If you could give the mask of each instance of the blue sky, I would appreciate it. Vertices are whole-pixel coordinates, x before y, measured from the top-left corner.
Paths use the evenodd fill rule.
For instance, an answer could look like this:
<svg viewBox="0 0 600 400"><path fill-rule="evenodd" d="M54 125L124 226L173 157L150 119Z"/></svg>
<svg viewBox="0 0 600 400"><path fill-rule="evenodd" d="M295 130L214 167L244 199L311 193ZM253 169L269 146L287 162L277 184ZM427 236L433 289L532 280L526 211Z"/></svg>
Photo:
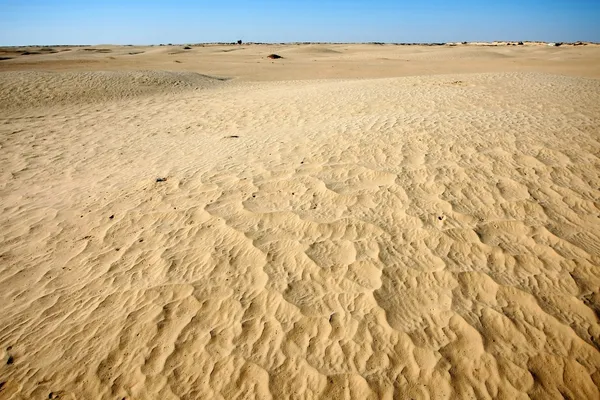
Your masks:
<svg viewBox="0 0 600 400"><path fill-rule="evenodd" d="M210 1L168 0L127 1L107 0L103 1L45 0L0 0L0 45L53 44L136 44L218 42L238 40L261 42L314 41L351 42L437 42L462 41L525 40L558 41L600 41L600 0L499 0L492 2L484 0L429 1L353 0L290 0L286 1L264 0L255 1L233 0Z"/></svg>

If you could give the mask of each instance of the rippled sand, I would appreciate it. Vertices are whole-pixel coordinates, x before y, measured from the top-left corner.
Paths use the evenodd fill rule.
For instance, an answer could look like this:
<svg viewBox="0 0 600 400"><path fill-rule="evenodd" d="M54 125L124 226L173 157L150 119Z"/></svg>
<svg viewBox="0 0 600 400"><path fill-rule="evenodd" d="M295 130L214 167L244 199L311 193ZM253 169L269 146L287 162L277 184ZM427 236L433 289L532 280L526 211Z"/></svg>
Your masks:
<svg viewBox="0 0 600 400"><path fill-rule="evenodd" d="M392 399L598 399L600 382L600 104L600 46L426 47L312 45L304 46L178 47L110 47L110 53L79 49L51 54L20 56L0 62L0 355L0 399L233 399L237 398ZM274 62L265 58L273 51L285 57Z"/></svg>

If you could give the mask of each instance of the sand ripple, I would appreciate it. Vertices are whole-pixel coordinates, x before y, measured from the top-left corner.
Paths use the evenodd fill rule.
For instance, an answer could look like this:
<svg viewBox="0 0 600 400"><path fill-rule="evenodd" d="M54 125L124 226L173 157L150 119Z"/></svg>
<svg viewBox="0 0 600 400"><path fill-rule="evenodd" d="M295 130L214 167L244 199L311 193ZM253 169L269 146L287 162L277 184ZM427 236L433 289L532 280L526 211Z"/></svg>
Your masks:
<svg viewBox="0 0 600 400"><path fill-rule="evenodd" d="M513 73L344 81L240 83L215 90L156 95L104 103L103 107L67 104L49 111L7 110L0 121L1 220L0 333L3 354L15 363L0 367L3 397L47 398L50 392L66 398L188 399L279 398L412 398L597 399L600 395L600 203L600 81L530 73Z"/></svg>

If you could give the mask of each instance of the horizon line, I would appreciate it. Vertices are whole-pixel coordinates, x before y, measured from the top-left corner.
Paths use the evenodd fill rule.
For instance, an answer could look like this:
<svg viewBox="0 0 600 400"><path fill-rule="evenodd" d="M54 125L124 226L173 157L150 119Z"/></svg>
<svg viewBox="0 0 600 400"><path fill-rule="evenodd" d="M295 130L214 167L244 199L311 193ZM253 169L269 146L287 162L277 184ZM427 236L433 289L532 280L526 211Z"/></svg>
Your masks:
<svg viewBox="0 0 600 400"><path fill-rule="evenodd" d="M376 41L354 42L316 41L266 42L253 42L251 41L239 43L237 41L203 42L160 43L144 44L124 44L104 43L66 44L37 44L15 45L0 45L0 47L81 47L105 45L110 46L122 46L126 47L139 46L143 46L147 47L152 46L180 46L185 45L189 46L212 45L296 45L322 44L345 45L361 44L382 45L424 45L433 46L456 45L482 44L515 43L556 44L564 45L585 44L599 45L600 42L586 41L564 41L566 42L556 41L528 40L495 40L493 41L459 41L437 42L394 42Z"/></svg>

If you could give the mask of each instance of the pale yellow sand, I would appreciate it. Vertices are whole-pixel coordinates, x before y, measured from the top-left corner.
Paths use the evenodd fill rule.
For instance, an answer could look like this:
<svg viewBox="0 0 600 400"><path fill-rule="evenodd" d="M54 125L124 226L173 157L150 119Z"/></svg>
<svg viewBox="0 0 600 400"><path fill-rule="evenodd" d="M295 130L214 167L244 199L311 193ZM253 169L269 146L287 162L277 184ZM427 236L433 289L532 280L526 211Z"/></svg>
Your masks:
<svg viewBox="0 0 600 400"><path fill-rule="evenodd" d="M600 395L600 98L600 47L499 47L461 46L441 48L351 45L196 47L185 53L180 47L111 47L111 54L76 49L56 54L21 56L0 62L0 379L0 399L273 399L447 399L599 399ZM264 58L274 52L286 58L274 61Z"/></svg>

